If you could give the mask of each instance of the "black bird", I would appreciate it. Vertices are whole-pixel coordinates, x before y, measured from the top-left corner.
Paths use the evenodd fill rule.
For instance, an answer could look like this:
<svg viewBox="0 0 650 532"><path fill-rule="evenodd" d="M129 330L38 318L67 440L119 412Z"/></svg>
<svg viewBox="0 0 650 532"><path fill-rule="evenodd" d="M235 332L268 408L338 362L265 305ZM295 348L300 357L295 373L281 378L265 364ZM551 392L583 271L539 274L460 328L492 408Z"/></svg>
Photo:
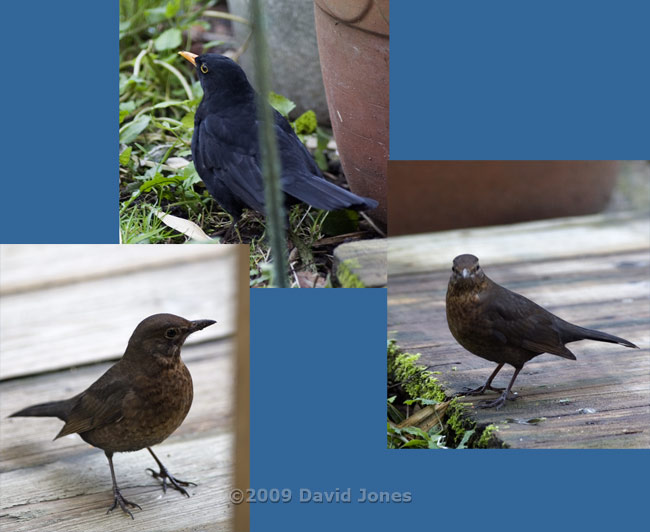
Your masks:
<svg viewBox="0 0 650 532"><path fill-rule="evenodd" d="M476 256L464 253L454 259L446 297L446 312L449 329L459 344L472 353L498 364L483 386L461 395L481 395L487 390L502 391L501 396L492 402L481 403L481 407L501 407L509 399L514 400L517 396L510 391L515 380L525 363L544 352L573 360L577 358L564 344L586 339L619 344L627 347L638 348L635 344L614 335L581 327L565 321L528 299L497 284L485 275ZM491 383L505 363L515 367L514 374L505 390L492 387Z"/></svg>
<svg viewBox="0 0 650 532"><path fill-rule="evenodd" d="M10 417L30 416L59 418L66 423L54 439L77 432L87 443L104 450L108 460L112 479L114 500L109 512L118 506L133 518L127 506L141 508L123 497L117 485L112 458L114 452L128 452L147 448L160 468L159 473L149 469L154 477L162 479L162 487L166 492L167 483L188 497L189 493L182 487L194 484L179 480L172 476L153 452L150 447L161 442L180 426L189 411L193 397L192 377L180 357L181 347L189 335L215 323L211 320L189 321L171 314L157 314L144 319L133 332L123 357L87 389L70 399L34 405L14 413Z"/></svg>
<svg viewBox="0 0 650 532"><path fill-rule="evenodd" d="M228 57L217 54L204 54L199 56L186 51L178 53L195 66L204 94L195 115L195 123L192 141L192 154L196 170L212 196L233 218L235 223L241 216L244 207L265 214L264 195L264 186L261 168L256 101L257 96L241 67ZM281 184L287 207L302 201L322 210L350 209L359 210L375 209L378 204L375 200L358 196L326 180L307 149L299 139L288 122L281 114L274 110L274 125L281 162Z"/></svg>

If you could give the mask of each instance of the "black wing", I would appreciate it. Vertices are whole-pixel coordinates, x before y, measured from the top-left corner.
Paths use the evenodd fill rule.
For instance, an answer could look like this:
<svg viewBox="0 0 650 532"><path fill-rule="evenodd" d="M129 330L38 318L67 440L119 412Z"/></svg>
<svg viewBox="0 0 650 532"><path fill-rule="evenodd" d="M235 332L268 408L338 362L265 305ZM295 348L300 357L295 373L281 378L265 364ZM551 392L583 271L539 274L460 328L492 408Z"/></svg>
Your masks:
<svg viewBox="0 0 650 532"><path fill-rule="evenodd" d="M259 163L259 154L257 138L251 135L250 126L248 130L244 129L239 121L222 117L216 114L210 114L204 118L196 121L192 142L192 152L196 169L212 196L233 216L238 217L244 206L264 213L264 188Z"/></svg>

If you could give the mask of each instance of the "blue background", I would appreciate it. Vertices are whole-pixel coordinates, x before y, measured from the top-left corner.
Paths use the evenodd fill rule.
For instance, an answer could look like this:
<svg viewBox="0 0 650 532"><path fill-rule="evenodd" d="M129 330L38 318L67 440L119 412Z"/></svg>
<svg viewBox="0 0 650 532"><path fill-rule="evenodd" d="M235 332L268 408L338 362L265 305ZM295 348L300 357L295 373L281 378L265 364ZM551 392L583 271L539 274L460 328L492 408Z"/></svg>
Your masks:
<svg viewBox="0 0 650 532"><path fill-rule="evenodd" d="M0 40L3 53L3 67L0 100L2 104L2 156L0 198L0 243L118 243L118 16L119 1L68 1L2 2Z"/></svg>
<svg viewBox="0 0 650 532"><path fill-rule="evenodd" d="M393 2L391 11L390 134L390 158L403 160L456 159L647 159L650 151L650 96L649 39L650 2L638 0L565 0L526 1L518 0L477 0L445 1L416 0L407 2Z"/></svg>

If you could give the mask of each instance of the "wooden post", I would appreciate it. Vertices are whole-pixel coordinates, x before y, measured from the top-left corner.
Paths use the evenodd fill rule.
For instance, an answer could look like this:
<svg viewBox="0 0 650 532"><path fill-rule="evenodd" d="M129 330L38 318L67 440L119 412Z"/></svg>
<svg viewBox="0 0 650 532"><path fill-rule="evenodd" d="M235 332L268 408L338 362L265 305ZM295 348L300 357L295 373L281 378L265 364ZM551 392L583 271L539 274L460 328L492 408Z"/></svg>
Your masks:
<svg viewBox="0 0 650 532"><path fill-rule="evenodd" d="M235 471L233 488L242 490L245 494L250 485L250 433L249 429L250 415L250 390L249 369L250 365L249 350L250 343L249 332L250 313L249 308L249 248L245 245L238 245L238 272L236 353L235 396ZM234 506L234 530L238 532L247 532L250 528L250 518L249 505L245 501Z"/></svg>

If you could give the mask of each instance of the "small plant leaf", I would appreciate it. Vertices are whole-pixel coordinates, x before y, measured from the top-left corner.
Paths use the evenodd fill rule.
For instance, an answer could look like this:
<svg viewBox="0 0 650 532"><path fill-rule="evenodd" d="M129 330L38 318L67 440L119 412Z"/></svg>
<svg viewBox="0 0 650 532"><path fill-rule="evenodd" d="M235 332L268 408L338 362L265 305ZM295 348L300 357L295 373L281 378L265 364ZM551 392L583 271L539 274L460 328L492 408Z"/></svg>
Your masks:
<svg viewBox="0 0 650 532"><path fill-rule="evenodd" d="M316 132L317 124L317 120L316 115L313 110L308 110L301 115L295 120L294 124L294 128L297 134L302 135L308 135Z"/></svg>
<svg viewBox="0 0 650 532"><path fill-rule="evenodd" d="M295 103L283 96L273 92L270 92L268 96L268 101L270 105L286 118L291 111L295 108Z"/></svg>
<svg viewBox="0 0 650 532"><path fill-rule="evenodd" d="M180 8L180 0L171 0L166 4L165 11L165 15L168 19L172 18L176 15Z"/></svg>
<svg viewBox="0 0 650 532"><path fill-rule="evenodd" d="M182 34L180 30L176 28L171 28L166 30L156 38L154 42L154 46L157 51L162 51L170 49L177 48L181 45L182 41Z"/></svg>
<svg viewBox="0 0 650 532"><path fill-rule="evenodd" d="M132 151L132 147L128 146L127 148L123 150L121 154L119 156L119 164L123 166L127 166L130 161Z"/></svg>
<svg viewBox="0 0 650 532"><path fill-rule="evenodd" d="M194 125L195 112L189 112L181 119L181 123L185 128L189 129L193 129Z"/></svg>
<svg viewBox="0 0 650 532"><path fill-rule="evenodd" d="M120 143L128 144L135 140L140 133L147 127L150 121L150 117L146 115L141 115L129 123L124 127L120 133Z"/></svg>

